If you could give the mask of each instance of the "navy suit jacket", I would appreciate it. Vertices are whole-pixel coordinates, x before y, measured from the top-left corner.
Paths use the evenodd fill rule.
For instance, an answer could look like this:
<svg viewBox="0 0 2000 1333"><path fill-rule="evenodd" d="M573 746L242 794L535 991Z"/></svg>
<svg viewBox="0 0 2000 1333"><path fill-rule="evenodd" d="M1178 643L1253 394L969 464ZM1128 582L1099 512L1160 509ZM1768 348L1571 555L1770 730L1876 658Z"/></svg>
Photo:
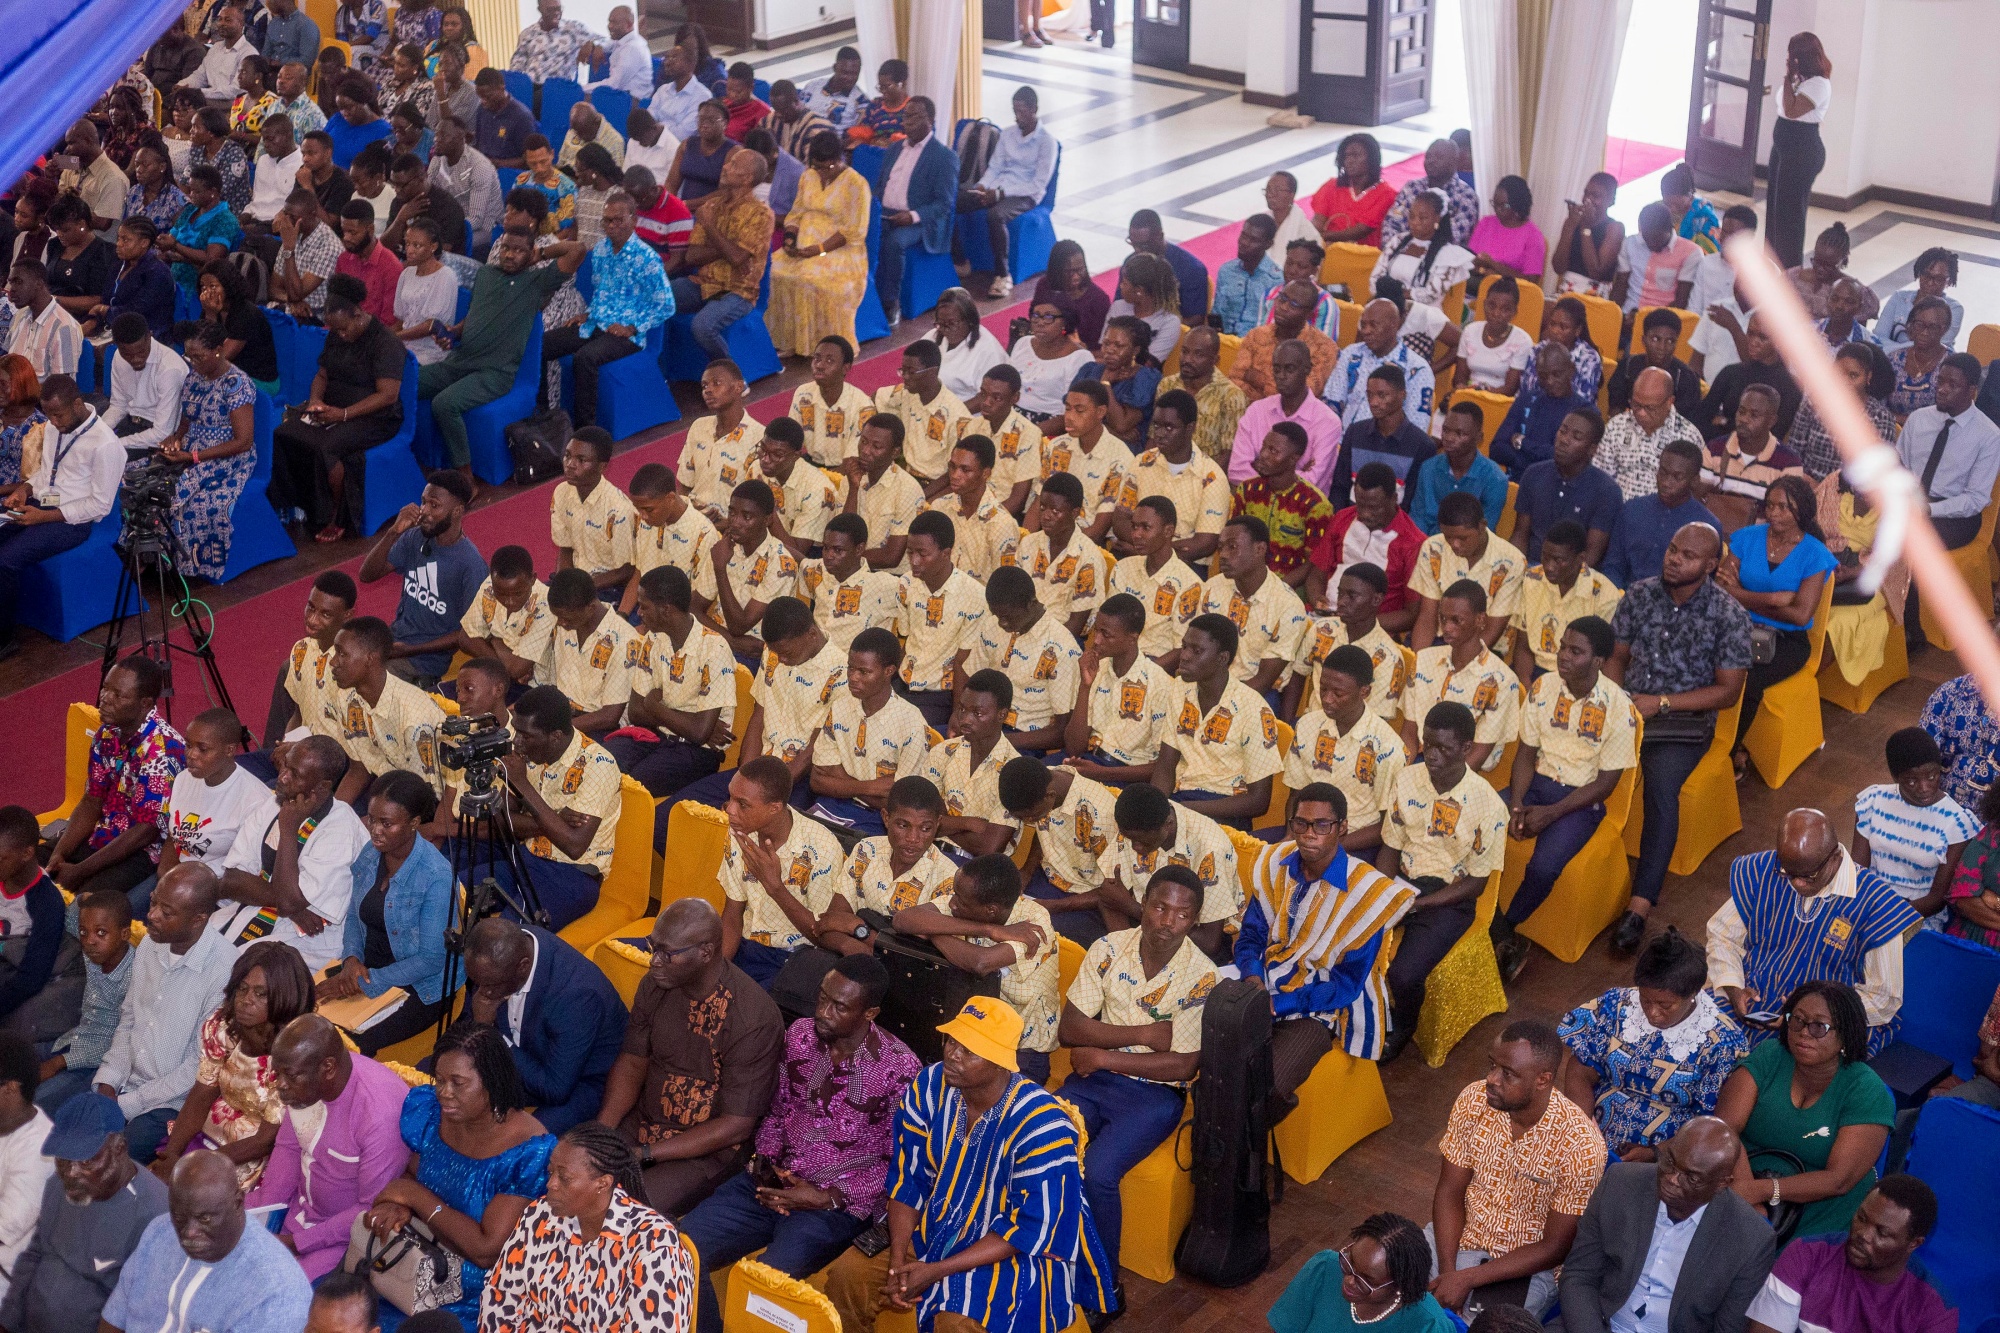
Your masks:
<svg viewBox="0 0 2000 1333"><path fill-rule="evenodd" d="M533 1105L554 1106L568 1102L581 1085L594 1083L600 1087L619 1054L628 1017L628 1009L605 974L569 944L539 927L525 926L537 940L538 954L523 1012L522 1032L513 1035L505 1002L495 1016L498 1030L519 1040L513 1056Z"/></svg>
<svg viewBox="0 0 2000 1333"><path fill-rule="evenodd" d="M923 149L909 182L908 210L918 215L925 250L933 255L950 252L952 224L956 214L960 165L957 154L934 132ZM880 188L885 189L895 165L906 148L906 143L898 142L889 148L883 161Z"/></svg>

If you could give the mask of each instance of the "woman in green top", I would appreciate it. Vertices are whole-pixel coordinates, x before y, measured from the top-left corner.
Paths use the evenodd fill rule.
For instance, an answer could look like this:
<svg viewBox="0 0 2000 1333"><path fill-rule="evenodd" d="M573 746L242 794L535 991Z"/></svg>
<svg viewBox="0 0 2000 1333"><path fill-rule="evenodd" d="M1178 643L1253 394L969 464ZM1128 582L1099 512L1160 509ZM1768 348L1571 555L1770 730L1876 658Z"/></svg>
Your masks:
<svg viewBox="0 0 2000 1333"><path fill-rule="evenodd" d="M1865 1063L1868 1039L1866 1012L1853 987L1829 981L1810 981L1798 987L1787 1000L1777 1040L1761 1042L1724 1083L1715 1113L1741 1137L1744 1147L1733 1188L1747 1201L1765 1210L1781 1202L1805 1205L1795 1236L1845 1232L1854 1212L1876 1181L1875 1166L1894 1120L1894 1097L1878 1075ZM1753 1164L1752 1158L1781 1151L1799 1159L1804 1171L1770 1180L1752 1178L1753 1168L1789 1171L1789 1164L1769 1156Z"/></svg>
<svg viewBox="0 0 2000 1333"><path fill-rule="evenodd" d="M1340 1251L1322 1251L1308 1260L1267 1314L1273 1333L1353 1333L1365 1327L1369 1333L1452 1333L1458 1327L1428 1290L1432 1261L1424 1230L1406 1217L1386 1212L1368 1217L1351 1232L1349 1243Z"/></svg>

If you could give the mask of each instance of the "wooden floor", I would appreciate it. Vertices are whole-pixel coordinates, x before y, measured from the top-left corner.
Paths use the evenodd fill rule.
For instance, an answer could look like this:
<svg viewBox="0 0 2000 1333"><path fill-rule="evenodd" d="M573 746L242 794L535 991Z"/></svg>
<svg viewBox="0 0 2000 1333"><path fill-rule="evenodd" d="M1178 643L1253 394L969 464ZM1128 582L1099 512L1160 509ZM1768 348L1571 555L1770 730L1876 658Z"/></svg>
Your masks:
<svg viewBox="0 0 2000 1333"><path fill-rule="evenodd" d="M1512 1017L1553 1017L1630 979L1630 961L1611 957L1602 937L1580 961L1568 966L1539 949L1510 993L1510 1013L1488 1019L1455 1049L1442 1069L1429 1069L1414 1046L1383 1075L1395 1122L1348 1152L1312 1187L1289 1182L1271 1222L1272 1266L1255 1283L1228 1291L1182 1278L1164 1286L1122 1273L1131 1312L1121 1327L1186 1333L1264 1328L1263 1315L1308 1256L1343 1243L1352 1225L1384 1208L1427 1223L1439 1161L1437 1146L1453 1099L1464 1086L1485 1076L1488 1044ZM1932 687L1961 672L1955 657L1928 647L1913 656L1910 678L1883 694L1869 713L1858 717L1824 704L1827 747L1800 767L1782 790L1770 790L1753 774L1739 790L1745 829L1712 854L1692 878L1670 880L1652 921L1702 939L1704 924L1725 898L1731 858L1770 847L1776 823L1791 809L1809 805L1827 812L1845 840L1852 832L1854 799L1861 787L1887 779L1882 746L1892 731L1914 724Z"/></svg>

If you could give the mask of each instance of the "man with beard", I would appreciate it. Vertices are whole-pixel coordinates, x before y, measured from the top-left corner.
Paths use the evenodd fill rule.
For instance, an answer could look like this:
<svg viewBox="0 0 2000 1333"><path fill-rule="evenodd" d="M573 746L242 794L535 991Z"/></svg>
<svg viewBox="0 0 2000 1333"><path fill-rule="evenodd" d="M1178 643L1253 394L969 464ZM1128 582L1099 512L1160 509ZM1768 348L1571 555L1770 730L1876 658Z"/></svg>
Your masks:
<svg viewBox="0 0 2000 1333"><path fill-rule="evenodd" d="M463 530L464 515L473 498L472 482L459 472L441 470L430 473L418 504L406 505L376 539L360 570L360 581L370 584L394 572L403 576L403 589L391 627L394 643L389 653L388 670L400 678L430 690L446 669L457 646L458 628L488 574L485 558Z"/></svg>

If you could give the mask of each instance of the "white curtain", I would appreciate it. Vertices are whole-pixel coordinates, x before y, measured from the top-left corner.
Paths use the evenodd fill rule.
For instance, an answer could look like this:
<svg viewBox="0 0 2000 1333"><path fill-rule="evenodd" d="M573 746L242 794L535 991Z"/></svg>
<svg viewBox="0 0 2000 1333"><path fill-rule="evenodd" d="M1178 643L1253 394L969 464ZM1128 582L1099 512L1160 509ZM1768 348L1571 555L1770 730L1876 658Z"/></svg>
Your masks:
<svg viewBox="0 0 2000 1333"><path fill-rule="evenodd" d="M937 109L938 128L943 142L951 142L954 104L965 10L962 0L922 0L912 9L910 41L911 92L929 97Z"/></svg>
<svg viewBox="0 0 2000 1333"><path fill-rule="evenodd" d="M1535 201L1534 218L1553 247L1567 214L1565 199L1579 199L1586 179L1603 167L1609 114L1633 0L1553 0L1527 176ZM1551 255L1551 277L1558 276L1559 257ZM1486 167L1480 166L1481 180L1487 180ZM1475 125L1481 107L1474 102Z"/></svg>
<svg viewBox="0 0 2000 1333"><path fill-rule="evenodd" d="M856 44L861 54L863 71L860 84L873 96L875 84L875 72L882 62L899 56L894 0L855 0Z"/></svg>
<svg viewBox="0 0 2000 1333"><path fill-rule="evenodd" d="M1470 103L1470 121L1474 167L1483 190L1490 196L1493 183L1505 176L1524 174L1524 125L1519 0L1461 0L1460 10Z"/></svg>

